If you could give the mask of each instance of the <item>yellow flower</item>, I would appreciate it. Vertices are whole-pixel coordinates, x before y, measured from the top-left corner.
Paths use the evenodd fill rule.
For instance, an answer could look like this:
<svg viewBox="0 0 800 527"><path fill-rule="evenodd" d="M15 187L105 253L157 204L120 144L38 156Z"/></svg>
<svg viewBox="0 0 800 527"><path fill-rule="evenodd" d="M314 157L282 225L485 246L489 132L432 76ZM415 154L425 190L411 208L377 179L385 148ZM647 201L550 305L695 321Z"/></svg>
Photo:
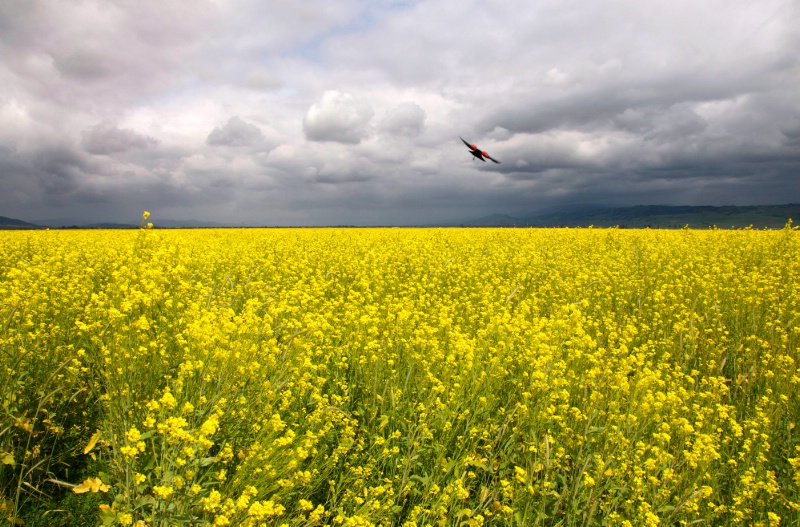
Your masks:
<svg viewBox="0 0 800 527"><path fill-rule="evenodd" d="M319 505L308 515L308 520L313 522L315 521L319 521L325 513L325 509L323 505Z"/></svg>
<svg viewBox="0 0 800 527"><path fill-rule="evenodd" d="M89 492L95 493L100 492L106 492L110 489L109 485L105 484L98 478L94 477L90 477L85 480L81 483L73 487L72 490L74 493L79 494Z"/></svg>
<svg viewBox="0 0 800 527"><path fill-rule="evenodd" d="M134 446L123 446L119 448L120 453L127 458L131 459L135 457L139 453L138 449Z"/></svg>
<svg viewBox="0 0 800 527"><path fill-rule="evenodd" d="M206 436L211 436L217 431L219 424L219 419L215 416L211 416L201 425L200 429L200 433Z"/></svg>
<svg viewBox="0 0 800 527"><path fill-rule="evenodd" d="M164 407L169 408L174 408L177 403L174 397L168 389L163 395L159 401Z"/></svg>
<svg viewBox="0 0 800 527"><path fill-rule="evenodd" d="M285 510L283 506L272 501L272 500L262 502L256 501L251 504L248 510L248 515L254 519L259 520L271 517L281 516Z"/></svg>
<svg viewBox="0 0 800 527"><path fill-rule="evenodd" d="M127 434L127 438L129 442L134 443L138 442L141 438L141 434L136 427L132 427L128 430Z"/></svg>
<svg viewBox="0 0 800 527"><path fill-rule="evenodd" d="M174 492L171 486L154 486L153 491L156 495L163 499L168 499Z"/></svg>
<svg viewBox="0 0 800 527"><path fill-rule="evenodd" d="M201 502L205 511L212 512L216 510L220 506L221 502L221 494L215 489L210 492L208 497L202 499Z"/></svg>

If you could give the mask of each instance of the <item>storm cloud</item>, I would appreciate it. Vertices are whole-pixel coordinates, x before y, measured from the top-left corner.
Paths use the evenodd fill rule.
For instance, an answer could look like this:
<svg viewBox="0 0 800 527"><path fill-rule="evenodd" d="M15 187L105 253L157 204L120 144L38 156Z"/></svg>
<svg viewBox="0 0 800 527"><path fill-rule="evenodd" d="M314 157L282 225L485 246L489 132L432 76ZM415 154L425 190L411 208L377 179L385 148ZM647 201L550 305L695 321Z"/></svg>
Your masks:
<svg viewBox="0 0 800 527"><path fill-rule="evenodd" d="M128 129L122 130L107 122L102 122L92 127L84 132L81 144L88 153L100 155L106 155L123 152L133 149L142 149L155 146L157 143L156 139L138 134L132 130Z"/></svg>
<svg viewBox="0 0 800 527"><path fill-rule="evenodd" d="M75 222L135 221L146 208L155 218L200 219L237 224L402 224L460 220L492 213L524 215L562 204L765 204L800 201L800 10L794 0L726 1L653 0L458 2L454 0L344 0L334 3L276 1L267 9L255 0L184 2L180 0L104 1L14 0L0 3L0 214L31 221L59 218ZM474 160L459 139L460 135L503 162L499 166Z"/></svg>

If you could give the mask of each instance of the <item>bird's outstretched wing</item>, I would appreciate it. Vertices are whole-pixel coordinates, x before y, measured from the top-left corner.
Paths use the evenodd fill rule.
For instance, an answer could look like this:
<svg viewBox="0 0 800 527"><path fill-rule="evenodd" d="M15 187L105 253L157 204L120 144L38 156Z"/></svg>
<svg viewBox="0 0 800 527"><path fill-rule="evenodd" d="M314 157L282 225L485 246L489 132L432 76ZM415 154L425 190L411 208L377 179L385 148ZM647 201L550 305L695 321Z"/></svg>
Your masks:
<svg viewBox="0 0 800 527"><path fill-rule="evenodd" d="M484 157L489 159L495 163L500 165L500 162L490 156L485 152L479 150L478 147L469 143L459 136L462 141L471 151L477 158L485 162Z"/></svg>

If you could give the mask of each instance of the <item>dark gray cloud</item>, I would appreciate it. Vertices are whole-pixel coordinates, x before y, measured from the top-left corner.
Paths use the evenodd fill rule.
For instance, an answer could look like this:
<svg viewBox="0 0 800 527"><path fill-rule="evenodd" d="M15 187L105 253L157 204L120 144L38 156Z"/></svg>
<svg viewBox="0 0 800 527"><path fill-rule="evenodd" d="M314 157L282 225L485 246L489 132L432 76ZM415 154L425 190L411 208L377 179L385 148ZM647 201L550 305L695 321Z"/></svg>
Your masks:
<svg viewBox="0 0 800 527"><path fill-rule="evenodd" d="M153 138L138 134L134 131L129 129L119 129L111 123L106 121L97 124L84 132L81 144L88 153L99 155L106 155L125 152L134 149L142 149L152 147L156 145L157 141Z"/></svg>
<svg viewBox="0 0 800 527"><path fill-rule="evenodd" d="M91 174L92 170L90 163L78 150L67 144L41 144L30 150L21 150L0 146L0 173L3 185L3 191L0 195L0 207L15 213L24 212L36 207L48 208L69 200L74 192L80 188L81 181Z"/></svg>
<svg viewBox="0 0 800 527"><path fill-rule="evenodd" d="M116 68L112 61L100 54L82 51L73 52L63 55L55 51L50 55L53 59L53 64L58 71L63 77L70 78L79 81L95 81L111 75Z"/></svg>
<svg viewBox="0 0 800 527"><path fill-rule="evenodd" d="M777 203L800 200L800 105L800 12L793 1L691 0L629 0L460 3L453 0L344 0L329 4L275 0L267 10L259 0L177 0L107 1L5 0L0 7L0 214L30 220L59 217L108 222L124 212L136 219L144 207L156 216L263 224L368 223L443 221L497 212L521 215L558 204L587 202L617 205L647 203L726 204ZM501 166L473 160L457 137L462 136L502 161Z"/></svg>

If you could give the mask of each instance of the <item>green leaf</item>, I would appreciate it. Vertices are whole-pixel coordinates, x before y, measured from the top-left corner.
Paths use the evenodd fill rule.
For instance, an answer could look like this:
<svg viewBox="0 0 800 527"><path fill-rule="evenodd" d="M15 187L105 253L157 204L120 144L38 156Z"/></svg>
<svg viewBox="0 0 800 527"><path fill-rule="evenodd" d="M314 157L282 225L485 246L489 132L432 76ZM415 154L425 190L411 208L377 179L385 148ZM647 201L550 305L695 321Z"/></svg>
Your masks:
<svg viewBox="0 0 800 527"><path fill-rule="evenodd" d="M200 466L204 467L214 463L220 459L217 457L205 457L200 460Z"/></svg>
<svg viewBox="0 0 800 527"><path fill-rule="evenodd" d="M103 526L108 527L113 526L116 521L116 514L109 510L105 511L101 511L100 515L102 522Z"/></svg>
<svg viewBox="0 0 800 527"><path fill-rule="evenodd" d="M9 453L4 451L0 451L0 463L14 467L16 464L15 460L12 454Z"/></svg>
<svg viewBox="0 0 800 527"><path fill-rule="evenodd" d="M424 485L425 486L429 485L430 477L428 476L423 476L423 477L416 475L411 475L409 479L412 480L418 481Z"/></svg>
<svg viewBox="0 0 800 527"><path fill-rule="evenodd" d="M135 502L137 506L137 507L152 506L156 504L157 502L154 498L145 496L140 498Z"/></svg>

